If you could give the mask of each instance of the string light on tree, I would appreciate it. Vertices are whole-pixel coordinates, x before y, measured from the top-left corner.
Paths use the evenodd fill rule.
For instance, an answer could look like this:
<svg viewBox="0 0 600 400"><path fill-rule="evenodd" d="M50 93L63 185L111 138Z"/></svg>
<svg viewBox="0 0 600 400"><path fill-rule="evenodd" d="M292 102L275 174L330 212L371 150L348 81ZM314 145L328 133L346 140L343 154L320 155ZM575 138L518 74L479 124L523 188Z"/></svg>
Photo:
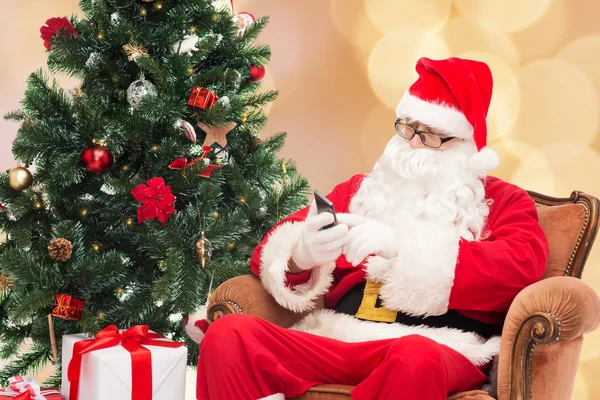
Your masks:
<svg viewBox="0 0 600 400"><path fill-rule="evenodd" d="M101 320L104 320L105 316L105 313L101 311L97 313L97 318Z"/></svg>
<svg viewBox="0 0 600 400"><path fill-rule="evenodd" d="M153 152L157 152L159 149L160 148L159 145L155 144L151 146L150 151Z"/></svg>
<svg viewBox="0 0 600 400"><path fill-rule="evenodd" d="M234 241L231 241L227 242L227 248L231 251L235 250L237 246L235 242Z"/></svg>
<svg viewBox="0 0 600 400"><path fill-rule="evenodd" d="M130 228L134 226L135 224L135 219L130 217L126 219L125 224L126 226Z"/></svg>
<svg viewBox="0 0 600 400"><path fill-rule="evenodd" d="M92 252L93 251L95 253L100 253L102 249L102 247L100 243L96 242L91 245Z"/></svg>
<svg viewBox="0 0 600 400"><path fill-rule="evenodd" d="M121 166L120 170L124 173L126 173L130 171L130 165L126 164L122 166Z"/></svg>
<svg viewBox="0 0 600 400"><path fill-rule="evenodd" d="M41 200L38 199L34 201L33 204L34 209L36 209L38 210L42 208L43 204Z"/></svg>
<svg viewBox="0 0 600 400"><path fill-rule="evenodd" d="M81 217L87 217L88 213L88 209L87 208L83 208L79 210L79 213Z"/></svg>
<svg viewBox="0 0 600 400"><path fill-rule="evenodd" d="M117 297L120 298L122 297L124 293L124 289L120 287L119 287L115 289L114 292Z"/></svg>

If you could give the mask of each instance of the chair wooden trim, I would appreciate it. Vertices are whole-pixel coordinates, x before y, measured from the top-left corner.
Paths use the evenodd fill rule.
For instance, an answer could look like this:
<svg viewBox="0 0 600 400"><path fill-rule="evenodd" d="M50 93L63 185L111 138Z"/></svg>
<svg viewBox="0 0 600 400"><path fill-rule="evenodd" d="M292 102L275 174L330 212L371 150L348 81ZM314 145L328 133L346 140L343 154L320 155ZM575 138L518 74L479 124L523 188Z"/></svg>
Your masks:
<svg viewBox="0 0 600 400"><path fill-rule="evenodd" d="M551 344L559 341L561 333L561 322L555 315L548 313L537 313L530 316L522 322L518 330L517 337L513 345L510 362L510 399L521 400L532 400L532 367L535 348L538 344ZM573 191L569 198L556 198L531 191L527 191L531 197L539 206L557 206L569 204L581 205L585 211L585 221L565 271L565 276L581 278L584 266L589 254L598 231L598 226L600 202L597 198L578 191Z"/></svg>

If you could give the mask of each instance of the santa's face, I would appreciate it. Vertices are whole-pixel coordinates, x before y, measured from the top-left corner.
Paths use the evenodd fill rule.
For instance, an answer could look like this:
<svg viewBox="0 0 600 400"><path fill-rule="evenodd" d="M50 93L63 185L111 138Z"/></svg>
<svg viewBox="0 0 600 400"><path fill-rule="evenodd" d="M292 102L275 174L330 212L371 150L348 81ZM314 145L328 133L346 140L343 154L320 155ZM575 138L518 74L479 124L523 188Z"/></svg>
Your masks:
<svg viewBox="0 0 600 400"><path fill-rule="evenodd" d="M400 135L395 135L389 142L371 174L365 179L352 201L350 211L394 225L418 223L449 224L456 226L458 233L469 241L480 237L489 210L482 181L471 167L470 163L471 157L478 151L472 141L457 140L446 148L435 149L410 143L420 139L417 134L409 141Z"/></svg>

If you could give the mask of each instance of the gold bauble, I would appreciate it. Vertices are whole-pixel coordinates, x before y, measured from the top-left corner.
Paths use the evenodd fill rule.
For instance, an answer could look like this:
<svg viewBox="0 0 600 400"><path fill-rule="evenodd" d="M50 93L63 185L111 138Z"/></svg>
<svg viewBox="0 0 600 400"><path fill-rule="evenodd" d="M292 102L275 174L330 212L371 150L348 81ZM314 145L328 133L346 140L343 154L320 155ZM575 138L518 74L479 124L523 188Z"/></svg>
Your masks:
<svg viewBox="0 0 600 400"><path fill-rule="evenodd" d="M212 213L212 217L216 220L220 219L220 213L218 211L215 211Z"/></svg>
<svg viewBox="0 0 600 400"><path fill-rule="evenodd" d="M220 15L218 14L213 14L211 18L212 20L212 21L216 22L220 20Z"/></svg>
<svg viewBox="0 0 600 400"><path fill-rule="evenodd" d="M127 165L124 165L120 168L122 172L126 173L130 171L130 166L126 164Z"/></svg>
<svg viewBox="0 0 600 400"><path fill-rule="evenodd" d="M33 182L33 178L31 172L27 168L19 167L12 168L8 175L8 181L9 185L13 190L20 191L24 190L30 187Z"/></svg>

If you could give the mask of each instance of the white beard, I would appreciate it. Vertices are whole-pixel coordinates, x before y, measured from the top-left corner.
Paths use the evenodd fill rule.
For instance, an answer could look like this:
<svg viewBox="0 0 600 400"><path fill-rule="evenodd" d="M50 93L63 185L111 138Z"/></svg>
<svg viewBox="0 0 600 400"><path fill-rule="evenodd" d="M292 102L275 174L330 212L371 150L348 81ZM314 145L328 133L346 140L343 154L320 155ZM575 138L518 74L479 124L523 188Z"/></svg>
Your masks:
<svg viewBox="0 0 600 400"><path fill-rule="evenodd" d="M415 225L431 225L431 230L443 225L455 227L457 234L469 241L481 239L489 211L489 203L485 198L485 191L480 172L472 168L469 161L477 151L474 143L466 141L460 143L444 151L425 149L412 149L406 140L395 135L389 142L370 175L365 178L350 205L350 212L378 220L392 226L398 231L402 231L402 226Z"/></svg>

